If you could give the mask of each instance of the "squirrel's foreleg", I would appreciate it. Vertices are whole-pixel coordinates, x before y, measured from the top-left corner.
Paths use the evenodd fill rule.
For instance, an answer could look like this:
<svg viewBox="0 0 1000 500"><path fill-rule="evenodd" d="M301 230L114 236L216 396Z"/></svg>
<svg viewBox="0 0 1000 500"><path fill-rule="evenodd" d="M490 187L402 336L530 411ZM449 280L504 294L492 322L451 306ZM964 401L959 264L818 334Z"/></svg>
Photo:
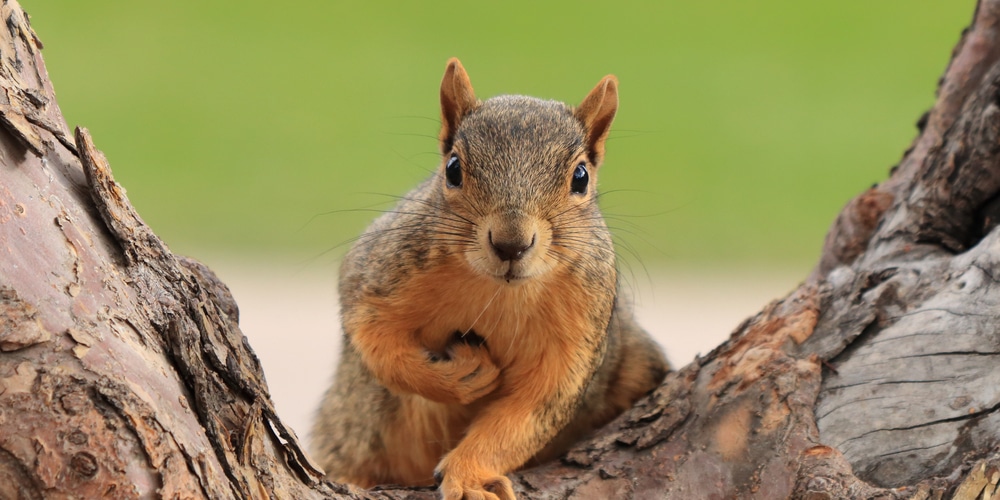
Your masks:
<svg viewBox="0 0 1000 500"><path fill-rule="evenodd" d="M522 373L505 373L505 379L520 381L514 385L502 387L490 402L477 413L464 438L438 465L434 476L441 481L442 497L447 500L455 500L468 497L479 498L483 491L491 492L502 500L515 500L510 481L505 475L521 466L537 453L571 420L590 374L587 366L596 354L575 347L574 351L559 355L541 356L536 363L528 363L521 369Z"/></svg>
<svg viewBox="0 0 1000 500"><path fill-rule="evenodd" d="M499 383L499 371L484 347L462 343L451 346L445 356L430 351L420 344L416 336L391 323L370 323L361 325L350 336L352 344L357 350L364 364L385 387L396 393L412 393L440 403L468 404L493 391Z"/></svg>

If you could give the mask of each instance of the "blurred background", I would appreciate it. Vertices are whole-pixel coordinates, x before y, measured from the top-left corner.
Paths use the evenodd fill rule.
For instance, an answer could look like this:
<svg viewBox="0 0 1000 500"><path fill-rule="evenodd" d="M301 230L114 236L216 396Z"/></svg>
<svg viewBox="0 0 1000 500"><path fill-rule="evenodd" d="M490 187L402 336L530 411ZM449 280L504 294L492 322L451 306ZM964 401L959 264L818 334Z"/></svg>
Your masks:
<svg viewBox="0 0 1000 500"><path fill-rule="evenodd" d="M447 57L461 57L479 97L513 92L577 103L605 73L620 79L621 102L601 174L602 206L615 232L625 285L636 297L639 318L661 341L678 367L721 342L742 319L794 288L815 262L828 226L847 199L886 177L916 133L914 122L933 104L935 85L974 9L975 0L736 1L580 2L328 2L284 1L64 2L21 0L45 48L43 54L68 124L88 127L141 215L175 252L203 260L230 285L241 309L241 325L261 358L280 413L302 435L333 369L339 338L335 288L337 264L351 241L375 216L437 167L438 89Z"/></svg>

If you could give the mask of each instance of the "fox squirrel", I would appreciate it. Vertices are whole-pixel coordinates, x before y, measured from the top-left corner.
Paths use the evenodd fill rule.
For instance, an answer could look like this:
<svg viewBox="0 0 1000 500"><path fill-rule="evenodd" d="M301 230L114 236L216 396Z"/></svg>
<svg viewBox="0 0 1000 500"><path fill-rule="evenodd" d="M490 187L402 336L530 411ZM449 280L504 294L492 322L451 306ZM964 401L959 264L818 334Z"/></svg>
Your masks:
<svg viewBox="0 0 1000 500"><path fill-rule="evenodd" d="M312 431L313 452L331 479L367 487L379 484L424 485L438 481L444 499L515 499L507 472L558 457L576 440L613 419L661 382L669 367L660 347L636 323L620 298L612 239L597 206L596 180L610 126L618 106L617 79L610 75L603 78L578 107L522 96L503 95L479 102L459 60L449 60L440 90L442 125L439 137L443 160L437 171L370 226L343 260L339 285L344 341L334 384L325 394Z"/></svg>

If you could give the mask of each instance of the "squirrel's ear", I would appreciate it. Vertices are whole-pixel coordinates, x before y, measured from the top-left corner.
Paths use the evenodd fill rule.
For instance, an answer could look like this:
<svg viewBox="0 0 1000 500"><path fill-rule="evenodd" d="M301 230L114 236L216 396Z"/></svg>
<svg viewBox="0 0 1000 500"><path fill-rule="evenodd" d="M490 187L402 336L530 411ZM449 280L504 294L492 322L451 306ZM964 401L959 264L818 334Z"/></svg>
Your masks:
<svg viewBox="0 0 1000 500"><path fill-rule="evenodd" d="M441 86L440 93L442 120L442 126L439 137L443 154L451 149L454 139L454 135L463 117L478 104L469 77L461 63L457 58L451 58L448 62Z"/></svg>
<svg viewBox="0 0 1000 500"><path fill-rule="evenodd" d="M618 107L618 83L616 77L609 74L598 83L574 111L575 116L581 121L585 128L589 155L592 162L596 165L600 163L604 155L604 144L609 132L610 128Z"/></svg>

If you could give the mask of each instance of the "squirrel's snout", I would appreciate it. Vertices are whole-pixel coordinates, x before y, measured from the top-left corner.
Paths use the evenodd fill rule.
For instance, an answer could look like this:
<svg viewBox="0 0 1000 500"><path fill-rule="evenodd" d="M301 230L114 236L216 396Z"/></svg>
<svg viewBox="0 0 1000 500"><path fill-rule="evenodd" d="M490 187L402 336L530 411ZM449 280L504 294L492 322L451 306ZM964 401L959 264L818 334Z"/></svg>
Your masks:
<svg viewBox="0 0 1000 500"><path fill-rule="evenodd" d="M532 234L530 241L526 242L522 240L510 240L504 239L494 240L492 232L489 232L488 237L490 245L494 253L503 261L513 261L520 260L528 250L534 246L536 238L536 234Z"/></svg>

